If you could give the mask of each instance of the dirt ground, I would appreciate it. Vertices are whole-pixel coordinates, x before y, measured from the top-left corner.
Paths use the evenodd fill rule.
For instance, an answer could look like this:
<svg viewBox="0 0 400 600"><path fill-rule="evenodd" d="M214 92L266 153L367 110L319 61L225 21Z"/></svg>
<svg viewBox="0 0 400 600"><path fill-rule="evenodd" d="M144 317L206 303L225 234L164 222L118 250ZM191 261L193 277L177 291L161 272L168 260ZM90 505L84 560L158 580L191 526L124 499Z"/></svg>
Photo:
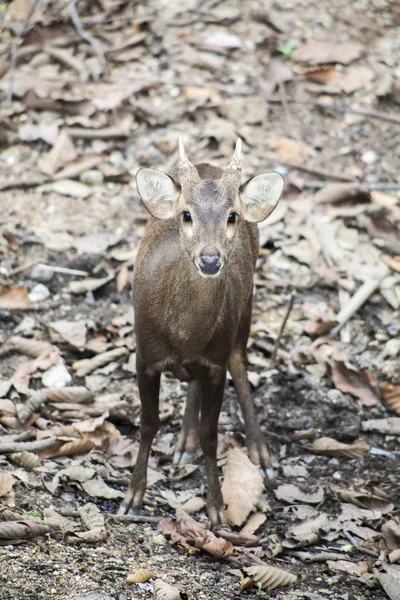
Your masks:
<svg viewBox="0 0 400 600"><path fill-rule="evenodd" d="M241 592L242 597L324 600L399 599L400 527L400 225L400 9L386 0L322 1L118 1L75 2L15 0L0 3L0 502L0 600L190 598L219 600L235 598L249 565L271 565L297 576L296 583L271 590L255 584ZM138 246L145 230L146 212L137 195L134 174L143 165L170 171L177 164L177 137L183 136L190 160L226 166L238 135L243 139L243 180L262 171L278 170L287 182L279 207L261 227L261 249L255 277L253 326L249 343L249 371L260 422L270 441L277 478L275 490L266 487L252 510L261 515L255 547L236 546L225 559L194 548L194 541L174 543L157 529L157 518L180 518L175 509L191 498L205 498L205 472L200 451L193 466L175 468L170 464L184 406L185 385L163 374L161 425L150 460L151 480L140 523L114 518L135 460L138 444L139 411L130 287ZM241 417L234 423L234 388L228 380L219 431L219 459L223 478L229 448L245 449ZM270 358L291 299L293 303L274 364ZM127 583L127 575L146 568L153 576L143 583ZM89 502L103 513L85 520L77 511ZM180 589L180 593L153 591L156 578ZM346 321L342 314L362 295L362 300ZM50 508L70 519L56 526ZM204 507L193 517L207 526Z"/></svg>

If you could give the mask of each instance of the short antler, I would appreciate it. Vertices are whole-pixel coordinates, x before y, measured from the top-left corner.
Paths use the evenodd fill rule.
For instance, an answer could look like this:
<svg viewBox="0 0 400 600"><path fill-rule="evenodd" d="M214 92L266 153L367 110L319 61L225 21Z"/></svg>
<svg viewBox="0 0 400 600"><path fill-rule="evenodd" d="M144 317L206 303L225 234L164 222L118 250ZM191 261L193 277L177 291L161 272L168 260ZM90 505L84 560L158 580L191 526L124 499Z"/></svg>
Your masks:
<svg viewBox="0 0 400 600"><path fill-rule="evenodd" d="M191 161L187 158L182 137L179 137L178 143L179 153L179 169L178 174L179 180L182 186L186 184L192 186L200 181L200 178L198 174L197 170Z"/></svg>
<svg viewBox="0 0 400 600"><path fill-rule="evenodd" d="M242 167L241 148L241 140L242 139L238 138L235 148L234 154L231 161L227 167L226 170L235 171L241 171Z"/></svg>

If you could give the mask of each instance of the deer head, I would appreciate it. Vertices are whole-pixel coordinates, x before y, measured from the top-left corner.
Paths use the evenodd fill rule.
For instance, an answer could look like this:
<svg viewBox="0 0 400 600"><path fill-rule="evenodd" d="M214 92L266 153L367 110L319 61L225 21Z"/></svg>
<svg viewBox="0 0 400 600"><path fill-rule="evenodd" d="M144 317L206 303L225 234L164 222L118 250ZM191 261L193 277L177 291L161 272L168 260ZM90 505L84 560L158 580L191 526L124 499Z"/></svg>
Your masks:
<svg viewBox="0 0 400 600"><path fill-rule="evenodd" d="M284 180L277 172L265 173L255 176L241 186L242 159L241 154L241 140L238 139L233 157L219 179L211 178L201 178L197 169L186 156L183 141L179 138L179 158L178 181L161 171L149 168L143 168L138 171L136 178L138 191L148 212L157 219L174 219L179 226L182 248L203 277L215 277L219 276L233 246L237 240L242 220L253 222L260 222L266 219L276 207L283 189Z"/></svg>

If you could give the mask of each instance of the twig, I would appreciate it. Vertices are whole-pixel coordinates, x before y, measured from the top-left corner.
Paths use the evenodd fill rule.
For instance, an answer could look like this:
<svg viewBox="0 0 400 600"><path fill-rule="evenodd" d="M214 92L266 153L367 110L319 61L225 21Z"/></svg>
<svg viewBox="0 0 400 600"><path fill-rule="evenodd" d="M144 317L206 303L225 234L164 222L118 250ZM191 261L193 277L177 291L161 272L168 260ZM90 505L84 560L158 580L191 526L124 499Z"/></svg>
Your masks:
<svg viewBox="0 0 400 600"><path fill-rule="evenodd" d="M384 182L364 183L361 182L359 183L348 184L348 189L355 191L363 192L367 193L371 191L377 190L386 191L393 191L400 190L400 183L388 183ZM327 181L306 181L303 183L303 187L309 189L321 189L327 186Z"/></svg>
<svg viewBox="0 0 400 600"><path fill-rule="evenodd" d="M352 183L354 182L354 177L344 174L335 173L329 170L321 169L323 168L309 166L299 162L287 160L283 158L278 155L267 154L266 157L269 160L286 166L290 168L295 169L314 174L315 175L326 178L330 180L334 179L340 181Z"/></svg>
<svg viewBox="0 0 400 600"><path fill-rule="evenodd" d="M271 365L274 366L276 362L276 358L280 343L285 327L293 307L295 296L292 292L288 305L278 336L275 342L271 357Z"/></svg>
<svg viewBox="0 0 400 600"><path fill-rule="evenodd" d="M82 23L79 17L76 7L78 0L71 0L69 7L69 13L72 21L80 37L85 41L91 45L99 61L102 75L105 72L107 64L103 49L101 45L96 38L83 29Z"/></svg>
<svg viewBox="0 0 400 600"><path fill-rule="evenodd" d="M95 129L87 129L79 127L67 127L63 129L69 136L73 138L90 139L105 139L120 138L129 137L130 131L125 127L116 125L103 128Z"/></svg>
<svg viewBox="0 0 400 600"><path fill-rule="evenodd" d="M336 335L349 320L359 309L374 293L378 288L381 282L388 274L389 270L381 277L374 280L366 280L350 299L346 306L340 310L336 317L338 324L330 333L331 337Z"/></svg>
<svg viewBox="0 0 400 600"><path fill-rule="evenodd" d="M38 266L45 269L56 273L67 274L77 276L82 276L84 277L88 275L87 271L80 270L63 267L56 266L39 263Z"/></svg>
<svg viewBox="0 0 400 600"><path fill-rule="evenodd" d="M118 521L130 523L153 523L157 524L163 517L158 517L142 515L122 515L111 513L102 513L108 518ZM76 510L61 507L56 509L58 513L59 513L63 516L74 518L80 517L80 513Z"/></svg>
<svg viewBox="0 0 400 600"><path fill-rule="evenodd" d="M84 63L71 55L68 51L59 48L49 47L45 47L44 50L45 52L58 61L62 63L76 71L80 76L80 81L85 82L89 79L89 74L85 67Z"/></svg>
<svg viewBox="0 0 400 600"><path fill-rule="evenodd" d="M343 530L342 533L355 548L361 552L371 556L375 558L379 558L379 554L377 551L371 550L362 546L357 543L351 534L347 531Z"/></svg>
<svg viewBox="0 0 400 600"><path fill-rule="evenodd" d="M28 442L8 442L0 443L0 454L5 454L24 451L39 452L44 450L54 445L57 441L57 437L53 437L45 439Z"/></svg>
<svg viewBox="0 0 400 600"><path fill-rule="evenodd" d="M11 102L13 91L14 80L17 63L17 59L18 45L21 38L24 34L35 11L40 0L33 0L31 7L24 21L20 30L17 35L12 44L11 51L11 61L9 82L6 99L8 103L12 103Z"/></svg>

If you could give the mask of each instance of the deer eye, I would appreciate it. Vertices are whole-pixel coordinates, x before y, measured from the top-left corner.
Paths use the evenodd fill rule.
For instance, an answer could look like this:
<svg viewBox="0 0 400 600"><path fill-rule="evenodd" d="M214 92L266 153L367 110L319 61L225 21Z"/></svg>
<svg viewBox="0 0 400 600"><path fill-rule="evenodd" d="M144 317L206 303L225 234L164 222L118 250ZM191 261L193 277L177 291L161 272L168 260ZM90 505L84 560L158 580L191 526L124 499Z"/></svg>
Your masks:
<svg viewBox="0 0 400 600"><path fill-rule="evenodd" d="M191 222L192 220L190 212L186 211L183 211L182 214L184 223L185 222Z"/></svg>
<svg viewBox="0 0 400 600"><path fill-rule="evenodd" d="M228 223L235 223L236 221L237 213L233 212L231 212L228 216Z"/></svg>

